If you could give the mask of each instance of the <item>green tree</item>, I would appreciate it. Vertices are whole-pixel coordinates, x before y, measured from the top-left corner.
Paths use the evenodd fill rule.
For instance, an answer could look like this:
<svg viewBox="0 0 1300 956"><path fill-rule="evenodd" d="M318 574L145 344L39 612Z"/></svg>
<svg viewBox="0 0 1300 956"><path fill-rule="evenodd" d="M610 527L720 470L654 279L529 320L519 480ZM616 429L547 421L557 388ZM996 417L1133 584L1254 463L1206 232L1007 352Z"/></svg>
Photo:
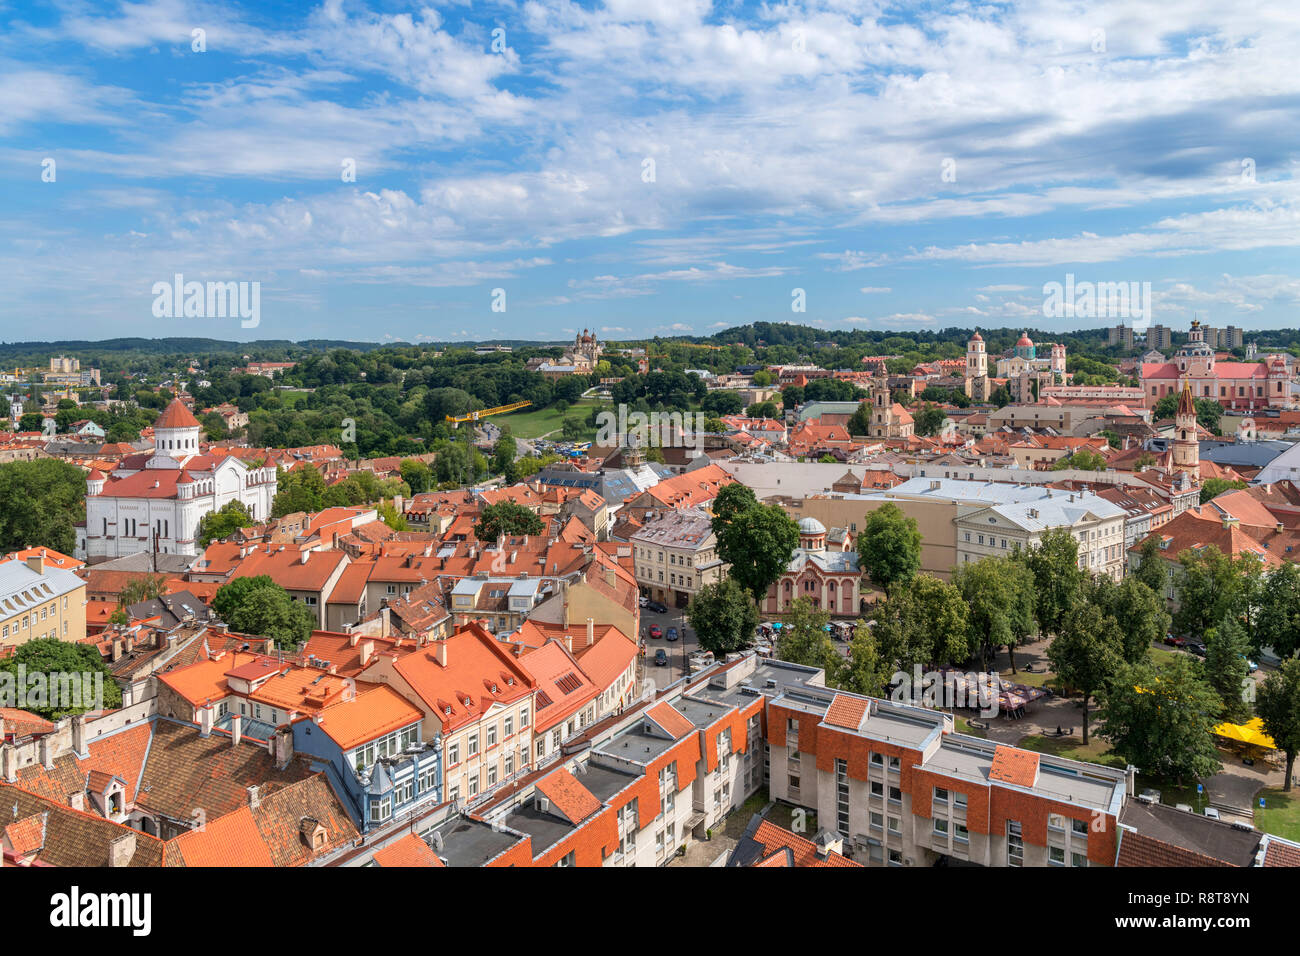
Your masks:
<svg viewBox="0 0 1300 956"><path fill-rule="evenodd" d="M113 624L125 625L129 624L129 616L125 611L132 606L161 597L166 591L166 578L161 575L146 575L131 578L119 592L117 606L108 621Z"/></svg>
<svg viewBox="0 0 1300 956"><path fill-rule="evenodd" d="M687 610L688 619L697 636L701 648L712 652L719 658L749 646L759 623L759 613L752 595L732 579L728 578L702 587L691 600Z"/></svg>
<svg viewBox="0 0 1300 956"><path fill-rule="evenodd" d="M954 583L962 593L968 605L968 637L970 652L981 660L981 670L988 671L998 647L1007 646L1012 672L1016 672L1013 651L1035 628L1034 576L1022 563L999 557L987 557L978 561L958 566L954 574Z"/></svg>
<svg viewBox="0 0 1300 956"><path fill-rule="evenodd" d="M858 407L848 421L846 428L851 436L866 436L870 434L871 416L871 407L869 403L863 402Z"/></svg>
<svg viewBox="0 0 1300 956"><path fill-rule="evenodd" d="M1223 493L1232 490L1244 489L1248 486L1244 480L1231 480L1223 478L1209 478L1204 481L1200 493L1200 503L1204 504Z"/></svg>
<svg viewBox="0 0 1300 956"><path fill-rule="evenodd" d="M379 519L394 531L400 532L408 530L408 525L404 515L397 511L394 503L386 500L378 505L376 511Z"/></svg>
<svg viewBox="0 0 1300 956"><path fill-rule="evenodd" d="M922 538L915 518L909 517L895 503L889 502L867 514L858 542L858 553L862 568L876 585L888 593L896 583L908 581L920 568Z"/></svg>
<svg viewBox="0 0 1300 956"><path fill-rule="evenodd" d="M1139 547L1139 563L1132 576L1144 584L1163 599L1168 582L1169 569L1163 557L1160 534L1153 534L1142 541Z"/></svg>
<svg viewBox="0 0 1300 956"><path fill-rule="evenodd" d="M26 709L52 721L91 710L119 708L122 703L121 691L95 645L61 641L57 638L38 638L17 646L12 655L0 661L0 671L11 675L12 680L17 681L20 666L28 679L37 674L44 675L47 689L44 704L29 691ZM62 699L63 687L81 690L80 706L69 706L76 702ZM103 701L94 701L95 674L102 674ZM89 675L89 682L83 676L73 683L70 675ZM58 701L50 691L55 688L60 690Z"/></svg>
<svg viewBox="0 0 1300 956"><path fill-rule="evenodd" d="M1099 452L1086 447L1081 447L1071 455L1060 459L1052 465L1052 470L1065 470L1072 469L1090 471L1104 471L1108 467L1105 457Z"/></svg>
<svg viewBox="0 0 1300 956"><path fill-rule="evenodd" d="M1296 754L1300 752L1300 659L1293 657L1283 661L1277 670L1267 676L1258 687L1255 711L1262 720L1265 732L1273 739L1274 743L1286 756L1284 791L1291 791Z"/></svg>
<svg viewBox="0 0 1300 956"><path fill-rule="evenodd" d="M1121 646L1115 621L1094 602L1081 603L1063 622L1060 629L1048 648L1048 658L1055 673L1066 685L1080 691L1083 699L1082 742L1088 744L1089 721L1089 702L1093 694L1105 685L1124 665Z"/></svg>
<svg viewBox="0 0 1300 956"><path fill-rule="evenodd" d="M1070 531L1064 528L1054 528L1042 533L1039 544L1028 548L1019 558L1033 575L1035 586L1035 617L1042 634L1058 634L1063 622L1081 600L1083 584L1086 576L1078 565L1078 542Z"/></svg>
<svg viewBox="0 0 1300 956"><path fill-rule="evenodd" d="M498 503L484 507L480 513L479 520L474 527L475 536L479 541L495 543L502 534L511 537L527 535L534 536L542 534L546 527L541 518L525 506L511 501L503 501Z"/></svg>
<svg viewBox="0 0 1300 956"><path fill-rule="evenodd" d="M214 540L223 540L242 528L251 526L254 522L246 506L238 499L233 499L219 509L208 512L200 520L197 531L197 541L200 547L205 547Z"/></svg>
<svg viewBox="0 0 1300 956"><path fill-rule="evenodd" d="M776 643L775 652L778 659L789 662L823 669L828 677L833 677L839 665L839 655L834 644L825 629L830 617L828 613L814 607L807 597L799 597L788 607L784 623Z"/></svg>
<svg viewBox="0 0 1300 956"><path fill-rule="evenodd" d="M432 469L423 461L416 458L403 459L400 465L400 475L410 488L413 494L427 492L432 484Z"/></svg>
<svg viewBox="0 0 1300 956"><path fill-rule="evenodd" d="M75 466L57 459L41 459L32 461L18 461L0 465L0 551L7 552L41 545L71 556L76 546L75 523L83 519L86 484L86 474Z"/></svg>
<svg viewBox="0 0 1300 956"><path fill-rule="evenodd" d="M757 500L751 488L739 482L734 482L721 488L713 501L711 510L714 516L714 532L717 533L717 525L719 520L725 522L729 521L737 514L757 504Z"/></svg>
<svg viewBox="0 0 1300 956"><path fill-rule="evenodd" d="M1148 661L1123 667L1101 694L1099 734L1111 742L1113 752L1145 773L1175 783L1184 783L1216 774L1221 766L1212 733L1220 703L1213 689L1200 678L1192 658L1179 654L1158 665Z"/></svg>
<svg viewBox="0 0 1300 956"><path fill-rule="evenodd" d="M1295 656L1300 649L1300 566L1290 562L1285 562L1272 570L1262 584L1257 640L1259 647L1269 647L1278 655L1285 658Z"/></svg>
<svg viewBox="0 0 1300 956"><path fill-rule="evenodd" d="M239 578L219 588L213 598L212 606L220 617L233 631L270 638L283 648L292 649L305 642L318 622L316 615L305 605L294 601L285 589L276 584L268 575Z"/></svg>
<svg viewBox="0 0 1300 956"><path fill-rule="evenodd" d="M1148 656L1151 645L1162 641L1169 629L1171 620L1163 601L1138 578L1129 576L1117 585L1104 578L1098 578L1093 586L1093 599L1115 623L1119 634L1122 656L1127 663L1137 663Z"/></svg>
<svg viewBox="0 0 1300 956"><path fill-rule="evenodd" d="M1229 613L1220 622L1218 626L1207 631L1205 637L1206 656L1203 667L1205 679L1219 697L1222 704L1219 716L1233 722L1240 722L1249 715L1249 707L1243 692L1249 682L1247 657L1249 643L1246 633L1239 620Z"/></svg>
<svg viewBox="0 0 1300 956"><path fill-rule="evenodd" d="M730 566L729 575L759 601L787 568L799 541L798 526L779 506L754 503L737 512L736 505L746 499L736 492L723 497L730 489L740 486L734 484L724 488L715 501L712 529L717 539L717 555Z"/></svg>
<svg viewBox="0 0 1300 956"><path fill-rule="evenodd" d="M880 603L875 614L874 635L882 655L899 670L910 671L916 666L946 665L963 661L970 655L966 637L969 627L967 606L961 592L955 585L922 572L891 590L888 600Z"/></svg>
<svg viewBox="0 0 1300 956"><path fill-rule="evenodd" d="M463 444L451 443L437 453L434 464L434 473L439 483L445 485L470 485L474 479L473 463L468 449Z"/></svg>
<svg viewBox="0 0 1300 956"><path fill-rule="evenodd" d="M881 696L889 685L893 672L892 665L881 652L873 628L866 623L859 621L849 645L846 658L842 659L836 656L837 664L833 679L835 686L848 692L875 697Z"/></svg>
<svg viewBox="0 0 1300 956"><path fill-rule="evenodd" d="M1241 577L1238 565L1212 544L1197 550L1188 549L1178 555L1179 567L1174 574L1179 597L1179 607L1173 622L1180 633L1202 635L1229 613L1238 609L1241 593Z"/></svg>
<svg viewBox="0 0 1300 956"><path fill-rule="evenodd" d="M942 409L932 403L927 403L914 414L914 431L916 435L926 437L939 435L942 431L948 415Z"/></svg>
<svg viewBox="0 0 1300 956"><path fill-rule="evenodd" d="M277 492L272 501L272 517L277 518L299 512L315 512L322 509L326 489L325 482L319 471L314 466L307 465L289 471L277 470Z"/></svg>

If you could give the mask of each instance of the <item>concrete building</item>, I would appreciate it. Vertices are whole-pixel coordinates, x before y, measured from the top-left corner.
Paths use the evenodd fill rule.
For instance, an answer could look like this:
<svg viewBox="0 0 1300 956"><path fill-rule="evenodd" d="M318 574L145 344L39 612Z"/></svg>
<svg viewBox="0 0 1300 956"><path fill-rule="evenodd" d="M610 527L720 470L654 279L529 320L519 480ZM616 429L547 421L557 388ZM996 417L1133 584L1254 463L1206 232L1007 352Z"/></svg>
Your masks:
<svg viewBox="0 0 1300 956"><path fill-rule="evenodd" d="M14 648L34 639L53 638L76 643L86 636L86 582L74 572L47 565L42 555L36 554L21 560L0 561L0 648Z"/></svg>
<svg viewBox="0 0 1300 956"><path fill-rule="evenodd" d="M631 536L635 577L642 594L673 607L685 607L693 596L705 585L716 583L725 576L725 566L717 556L717 541L712 531L710 515L698 510L667 510L648 514L646 525Z"/></svg>

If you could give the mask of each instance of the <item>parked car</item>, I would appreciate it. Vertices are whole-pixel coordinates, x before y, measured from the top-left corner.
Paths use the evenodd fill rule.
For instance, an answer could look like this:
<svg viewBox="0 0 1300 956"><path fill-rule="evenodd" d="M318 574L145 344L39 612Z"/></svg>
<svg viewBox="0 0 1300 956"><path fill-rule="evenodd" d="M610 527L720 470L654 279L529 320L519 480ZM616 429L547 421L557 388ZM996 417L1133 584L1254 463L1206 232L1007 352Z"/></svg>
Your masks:
<svg viewBox="0 0 1300 956"><path fill-rule="evenodd" d="M667 630L666 639L669 641L677 641L679 638L678 628L671 626Z"/></svg>
<svg viewBox="0 0 1300 956"><path fill-rule="evenodd" d="M1171 634L1167 634L1164 639L1164 644L1170 646L1183 648L1187 643L1185 638Z"/></svg>
<svg viewBox="0 0 1300 956"><path fill-rule="evenodd" d="M666 613L668 609L667 606L660 602L656 601L648 601L645 606L645 608L655 613Z"/></svg>
<svg viewBox="0 0 1300 956"><path fill-rule="evenodd" d="M1194 655L1202 658L1206 657L1206 649L1204 644L1197 642L1189 642L1185 644L1185 649Z"/></svg>
<svg viewBox="0 0 1300 956"><path fill-rule="evenodd" d="M639 596L639 607L644 608L648 606L649 600L646 596Z"/></svg>
<svg viewBox="0 0 1300 956"><path fill-rule="evenodd" d="M654 662L656 666L664 666L668 664L668 658L666 652L663 648L659 648L656 652Z"/></svg>
<svg viewBox="0 0 1300 956"><path fill-rule="evenodd" d="M1203 810L1204 816L1215 820L1219 820L1221 819L1219 811L1214 808L1208 807Z"/></svg>
<svg viewBox="0 0 1300 956"><path fill-rule="evenodd" d="M662 637L662 629L657 625L650 625L648 633L651 638L658 638Z"/></svg>
<svg viewBox="0 0 1300 956"><path fill-rule="evenodd" d="M1245 655L1240 655L1246 660L1248 667L1248 671L1251 673L1255 673L1258 669L1258 664L1250 659L1245 657Z"/></svg>

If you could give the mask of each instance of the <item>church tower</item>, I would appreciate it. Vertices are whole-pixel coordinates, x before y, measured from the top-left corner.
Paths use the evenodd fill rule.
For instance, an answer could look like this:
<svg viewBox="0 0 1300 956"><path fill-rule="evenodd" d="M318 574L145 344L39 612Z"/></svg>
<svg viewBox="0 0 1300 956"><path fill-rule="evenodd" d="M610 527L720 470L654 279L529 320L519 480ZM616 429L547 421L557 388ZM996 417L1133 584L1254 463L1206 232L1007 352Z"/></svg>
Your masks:
<svg viewBox="0 0 1300 956"><path fill-rule="evenodd" d="M987 401L989 394L987 356L985 344L981 335L976 330L967 345L965 377L969 385L967 391L970 398L978 402Z"/></svg>
<svg viewBox="0 0 1300 956"><path fill-rule="evenodd" d="M871 429L871 437L889 437L893 420L893 403L887 377L883 375L872 377L870 392L872 406Z"/></svg>
<svg viewBox="0 0 1300 956"><path fill-rule="evenodd" d="M1185 473L1193 480L1199 480L1199 441L1197 437L1197 425L1195 404L1189 381L1185 380L1183 390L1180 395L1175 417L1175 438L1172 444L1172 471Z"/></svg>

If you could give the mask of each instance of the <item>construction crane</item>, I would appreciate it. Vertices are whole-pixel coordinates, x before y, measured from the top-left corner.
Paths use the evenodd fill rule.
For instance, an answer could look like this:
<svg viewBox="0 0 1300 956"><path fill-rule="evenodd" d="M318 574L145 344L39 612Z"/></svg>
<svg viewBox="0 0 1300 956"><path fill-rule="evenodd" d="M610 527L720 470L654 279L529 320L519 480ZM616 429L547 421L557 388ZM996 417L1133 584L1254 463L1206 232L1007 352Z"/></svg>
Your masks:
<svg viewBox="0 0 1300 956"><path fill-rule="evenodd" d="M482 418L494 415L515 411L531 405L531 401L525 400L506 405L494 407L476 411L472 411L462 416L447 415L445 420L455 428L462 422L476 422Z"/></svg>

